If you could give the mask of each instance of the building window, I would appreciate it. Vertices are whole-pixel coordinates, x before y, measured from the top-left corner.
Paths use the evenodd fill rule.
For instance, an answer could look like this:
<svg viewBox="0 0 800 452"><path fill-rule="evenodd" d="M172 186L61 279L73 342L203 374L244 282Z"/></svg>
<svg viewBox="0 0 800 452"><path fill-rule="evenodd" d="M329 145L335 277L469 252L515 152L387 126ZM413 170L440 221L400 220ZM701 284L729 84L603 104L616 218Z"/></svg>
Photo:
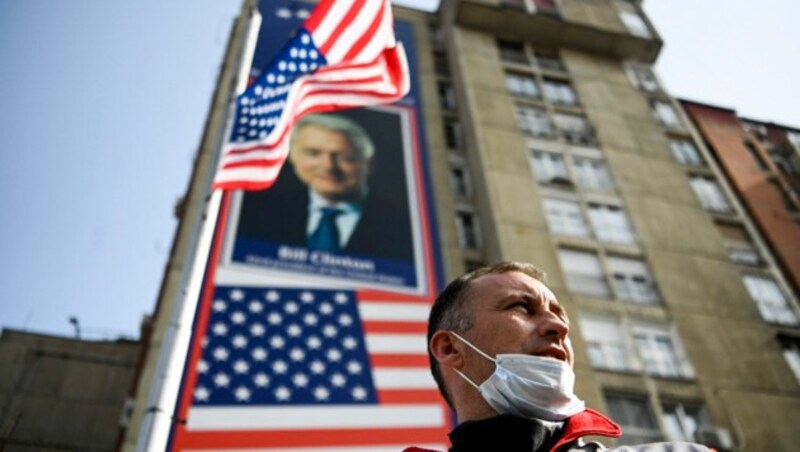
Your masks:
<svg viewBox="0 0 800 452"><path fill-rule="evenodd" d="M449 175L450 177L450 185L454 194L459 197L468 197L472 195L471 179L467 168L461 163L451 162Z"/></svg>
<svg viewBox="0 0 800 452"><path fill-rule="evenodd" d="M573 293L603 298L611 298L611 293L598 258L595 253L564 249L559 249L558 254L562 270L565 276L568 289Z"/></svg>
<svg viewBox="0 0 800 452"><path fill-rule="evenodd" d="M646 372L651 375L673 378L691 378L694 374L693 369L686 358L677 336L673 334L668 327L660 325L647 325L639 324L632 327L634 340L639 357L642 361Z"/></svg>
<svg viewBox="0 0 800 452"><path fill-rule="evenodd" d="M534 78L528 75L512 73L506 73L506 81L508 89L513 95L520 96L532 99L541 99L541 94L539 88Z"/></svg>
<svg viewBox="0 0 800 452"><path fill-rule="evenodd" d="M618 320L606 317L580 316L580 323L582 336L586 344L590 362L594 368L618 371L628 371L635 370L635 361L629 352L626 342L626 336L623 328Z"/></svg>
<svg viewBox="0 0 800 452"><path fill-rule="evenodd" d="M560 16L559 8L556 0L526 0L529 1L531 12L538 13L548 14L556 16Z"/></svg>
<svg viewBox="0 0 800 452"><path fill-rule="evenodd" d="M524 132L536 136L553 136L553 130L547 113L544 109L522 106L517 106L517 118L519 127Z"/></svg>
<svg viewBox="0 0 800 452"><path fill-rule="evenodd" d="M578 105L578 99L572 87L569 83L555 80L545 79L544 82L544 89L547 100L554 104L572 106Z"/></svg>
<svg viewBox="0 0 800 452"><path fill-rule="evenodd" d="M786 135L788 141L797 147L800 147L800 132L794 131L788 131Z"/></svg>
<svg viewBox="0 0 800 452"><path fill-rule="evenodd" d="M653 304L658 303L659 299L654 282L645 263L638 259L609 256L608 261L609 269L612 274L617 297L622 300L640 304Z"/></svg>
<svg viewBox="0 0 800 452"><path fill-rule="evenodd" d="M765 161L762 157L759 152L755 147L753 143L746 141L745 146L752 159L756 162L756 164L760 170L764 171L769 169Z"/></svg>
<svg viewBox="0 0 800 452"><path fill-rule="evenodd" d="M571 143L576 144L590 145L595 143L594 133L592 127L587 118L576 115L560 113L555 113L553 118L556 125L562 138Z"/></svg>
<svg viewBox="0 0 800 452"><path fill-rule="evenodd" d="M604 316L582 315L580 321L582 336L587 345L587 349L592 367L600 369L629 372L644 369L646 374L672 378L691 378L694 373L677 336L669 326L634 322L628 327L618 319Z"/></svg>
<svg viewBox="0 0 800 452"><path fill-rule="evenodd" d="M682 124L678 114L674 108L668 102L662 101L653 101L652 106L655 116L660 123L666 127L674 129L683 129Z"/></svg>
<svg viewBox="0 0 800 452"><path fill-rule="evenodd" d="M739 225L717 222L716 226L728 251L729 259L733 262L738 264L753 265L759 265L761 262L761 257L756 247L753 243L745 229Z"/></svg>
<svg viewBox="0 0 800 452"><path fill-rule="evenodd" d="M452 86L448 83L440 82L437 87L440 104L441 108L445 110L454 110L456 107L456 100L454 91Z"/></svg>
<svg viewBox="0 0 800 452"><path fill-rule="evenodd" d="M660 86L651 68L642 64L636 63L627 63L627 72L631 81L634 86L643 91L652 93L660 91Z"/></svg>
<svg viewBox="0 0 800 452"><path fill-rule="evenodd" d="M503 40L497 40L501 60L508 62L520 64L528 64L529 60L525 51L524 45L522 43Z"/></svg>
<svg viewBox="0 0 800 452"><path fill-rule="evenodd" d="M619 445L627 445L649 443L661 441L662 437L646 397L606 393L605 399L610 417L622 427L623 434L619 441Z"/></svg>
<svg viewBox="0 0 800 452"><path fill-rule="evenodd" d="M450 73L449 64L447 58L442 54L435 54L434 57L434 69L436 74L440 76L446 77L450 77Z"/></svg>
<svg viewBox="0 0 800 452"><path fill-rule="evenodd" d="M620 19L627 29L632 35L648 39L653 37L652 33L646 22L640 14L635 5L629 2L621 1L617 1L616 4Z"/></svg>
<svg viewBox="0 0 800 452"><path fill-rule="evenodd" d="M705 164L697 149L691 141L682 139L672 139L670 142L670 148L674 157L679 164L690 166L704 166Z"/></svg>
<svg viewBox="0 0 800 452"><path fill-rule="evenodd" d="M556 49L552 48L537 47L534 51L536 64L540 69L558 72L565 72L566 68L563 63Z"/></svg>
<svg viewBox="0 0 800 452"><path fill-rule="evenodd" d="M732 210L719 185L712 179L701 176L690 176L690 182L691 186L702 207L713 212L728 213Z"/></svg>
<svg viewBox="0 0 800 452"><path fill-rule="evenodd" d="M786 359L787 364L797 380L798 384L800 384L800 339L784 335L779 335L779 339L781 343L782 351L785 361Z"/></svg>
<svg viewBox="0 0 800 452"><path fill-rule="evenodd" d="M635 241L633 232L624 213L623 209L617 206L596 204L589 204L589 216L591 224L597 238L604 241L624 243L634 243Z"/></svg>
<svg viewBox="0 0 800 452"><path fill-rule="evenodd" d="M457 234L460 247L468 249L479 249L481 244L480 235L480 228L477 216L469 209L460 208L456 212L455 220L456 222Z"/></svg>
<svg viewBox="0 0 800 452"><path fill-rule="evenodd" d="M444 125L445 141L448 148L453 149L461 149L463 142L462 133L462 129L460 123L453 121L445 121Z"/></svg>
<svg viewBox="0 0 800 452"><path fill-rule="evenodd" d="M532 153L532 163L536 180L541 183L564 183L571 184L570 180L564 160L563 154L534 150Z"/></svg>
<svg viewBox="0 0 800 452"><path fill-rule="evenodd" d="M583 216L581 208L578 202L566 200L549 198L543 198L543 204L550 232L561 234L584 237L588 236L589 232Z"/></svg>
<svg viewBox="0 0 800 452"><path fill-rule="evenodd" d="M663 423L669 440L691 442L697 441L695 434L700 426L711 424L710 419L706 411L701 405L672 402L662 402L663 416Z"/></svg>
<svg viewBox="0 0 800 452"><path fill-rule="evenodd" d="M614 188L609 170L603 161L597 159L581 157L575 157L573 160L573 170L576 184L584 189L607 192L613 191Z"/></svg>
<svg viewBox="0 0 800 452"><path fill-rule="evenodd" d="M765 321L784 325L795 326L800 324L796 313L794 312L777 283L773 279L764 276L744 275L743 280L751 299L755 302L762 317Z"/></svg>
<svg viewBox="0 0 800 452"><path fill-rule="evenodd" d="M788 153L784 154L781 150L773 148L769 152L770 157L777 167L785 174L791 176L800 176L800 157ZM800 149L800 145L796 146ZM790 149L789 152L793 152Z"/></svg>

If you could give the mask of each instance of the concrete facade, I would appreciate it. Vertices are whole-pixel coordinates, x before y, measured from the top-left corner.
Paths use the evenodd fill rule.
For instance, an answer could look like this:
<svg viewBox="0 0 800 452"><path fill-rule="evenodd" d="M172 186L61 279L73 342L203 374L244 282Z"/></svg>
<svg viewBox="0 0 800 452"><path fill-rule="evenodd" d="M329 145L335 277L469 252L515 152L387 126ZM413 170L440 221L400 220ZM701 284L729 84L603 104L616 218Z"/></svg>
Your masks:
<svg viewBox="0 0 800 452"><path fill-rule="evenodd" d="M44 335L5 329L0 336L0 451L111 451L116 449L127 414L126 398L134 373L141 348L141 343L127 340L109 341L90 341Z"/></svg>
<svg viewBox="0 0 800 452"><path fill-rule="evenodd" d="M800 419L800 388L787 360L798 332L797 291L785 283L781 269L744 204L739 202L697 131L651 70L662 42L636 2L591 1L525 2L468 0L443 2L438 19L456 98L464 145L448 151L469 161L474 193L466 202L480 221L480 247L462 247L464 261L490 262L510 259L534 262L549 273L549 285L573 316L572 335L577 352L578 392L589 404L615 416L627 433L620 443L680 438L706 442L724 450L792 450L800 437L792 426ZM612 233L620 224L592 223L600 205L627 219L624 237ZM611 187L599 187L586 180L588 159L607 169ZM589 123L585 137L569 136L558 117L583 118ZM551 83L571 86L575 100L566 103L545 91ZM757 264L748 263L730 230L751 237L746 249L757 254ZM532 131L531 121L521 118L520 108L540 114L550 131ZM764 300L747 284L774 285L783 298ZM780 315L772 316L765 304L781 303ZM690 146L698 160L693 160L680 145ZM726 205L715 204L715 186ZM629 15L638 14L643 31ZM799 247L785 247L783 253L795 253ZM761 411L774 402L781 408Z"/></svg>
<svg viewBox="0 0 800 452"><path fill-rule="evenodd" d="M682 100L683 107L707 142L739 198L740 198L787 275L794 289L800 290L800 200L798 193L800 185L800 147L790 137L800 137L800 131L778 125L740 119L733 110Z"/></svg>

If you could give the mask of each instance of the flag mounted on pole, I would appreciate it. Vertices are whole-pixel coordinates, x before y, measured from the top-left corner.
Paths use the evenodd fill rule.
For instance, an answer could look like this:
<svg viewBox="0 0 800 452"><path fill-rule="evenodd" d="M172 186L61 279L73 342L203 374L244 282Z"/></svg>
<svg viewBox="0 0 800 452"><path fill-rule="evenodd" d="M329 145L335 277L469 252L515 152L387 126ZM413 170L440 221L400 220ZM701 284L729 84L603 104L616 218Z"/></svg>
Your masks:
<svg viewBox="0 0 800 452"><path fill-rule="evenodd" d="M288 143L292 127L303 115L395 102L409 91L409 70L403 45L395 40L390 0L322 0L297 32L256 81L237 97L230 136L224 146L213 189L264 190L274 183L288 154Z"/></svg>

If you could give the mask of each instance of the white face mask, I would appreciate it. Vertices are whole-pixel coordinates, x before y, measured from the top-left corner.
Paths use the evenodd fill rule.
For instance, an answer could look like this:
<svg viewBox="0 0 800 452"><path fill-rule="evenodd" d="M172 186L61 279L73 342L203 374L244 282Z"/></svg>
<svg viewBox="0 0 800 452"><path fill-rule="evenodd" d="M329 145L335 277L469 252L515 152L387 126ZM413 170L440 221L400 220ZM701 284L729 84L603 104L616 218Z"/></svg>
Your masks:
<svg viewBox="0 0 800 452"><path fill-rule="evenodd" d="M525 418L534 418L552 421L560 421L585 410L584 402L574 395L575 374L568 363L553 358L519 354L499 354L496 358L492 358L456 333L450 332L481 355L496 364L495 372L482 384L478 385L461 372L454 369L459 375L474 386L493 409L502 414L510 414Z"/></svg>

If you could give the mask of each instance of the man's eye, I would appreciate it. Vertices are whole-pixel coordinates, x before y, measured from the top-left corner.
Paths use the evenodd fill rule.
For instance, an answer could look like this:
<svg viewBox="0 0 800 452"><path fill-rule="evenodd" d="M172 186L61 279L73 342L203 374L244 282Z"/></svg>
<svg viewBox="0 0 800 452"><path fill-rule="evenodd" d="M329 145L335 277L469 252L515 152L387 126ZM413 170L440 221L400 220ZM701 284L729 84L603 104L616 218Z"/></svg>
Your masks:
<svg viewBox="0 0 800 452"><path fill-rule="evenodd" d="M523 302L518 302L511 305L511 308L517 310L523 311L526 313L533 313L534 309L527 303Z"/></svg>

